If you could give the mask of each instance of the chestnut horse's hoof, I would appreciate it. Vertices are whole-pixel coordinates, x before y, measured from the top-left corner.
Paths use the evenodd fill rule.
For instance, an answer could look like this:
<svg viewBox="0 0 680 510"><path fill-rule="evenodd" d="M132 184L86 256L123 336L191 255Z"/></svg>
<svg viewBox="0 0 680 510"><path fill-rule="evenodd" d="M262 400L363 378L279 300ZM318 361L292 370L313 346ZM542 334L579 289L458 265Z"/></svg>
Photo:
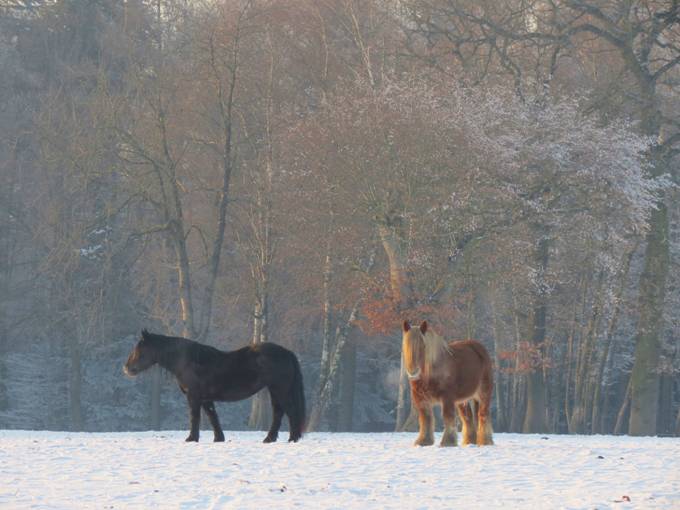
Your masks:
<svg viewBox="0 0 680 510"><path fill-rule="evenodd" d="M430 446L434 444L434 439L428 438L419 438L414 442L414 446Z"/></svg>

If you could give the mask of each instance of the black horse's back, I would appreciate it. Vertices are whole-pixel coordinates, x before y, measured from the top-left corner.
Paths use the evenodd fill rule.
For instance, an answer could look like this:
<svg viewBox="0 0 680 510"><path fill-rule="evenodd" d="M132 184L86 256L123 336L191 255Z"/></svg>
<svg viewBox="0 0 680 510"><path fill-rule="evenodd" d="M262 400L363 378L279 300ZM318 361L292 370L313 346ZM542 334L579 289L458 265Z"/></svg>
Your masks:
<svg viewBox="0 0 680 510"><path fill-rule="evenodd" d="M302 374L298 360L292 351L271 342L248 346L232 351L224 351L183 338L171 337L143 332L141 339L131 353L125 366L126 373L134 375L157 363L175 375L182 391L187 397L191 415L191 431L187 441L198 441L200 412L202 407L213 427L216 441L223 441L224 437L214 406L214 401L234 401L248 398L264 387L269 389L273 413L273 422L264 442L274 442L277 438L283 414L287 414L290 425L290 441L297 441L302 436L306 415Z"/></svg>

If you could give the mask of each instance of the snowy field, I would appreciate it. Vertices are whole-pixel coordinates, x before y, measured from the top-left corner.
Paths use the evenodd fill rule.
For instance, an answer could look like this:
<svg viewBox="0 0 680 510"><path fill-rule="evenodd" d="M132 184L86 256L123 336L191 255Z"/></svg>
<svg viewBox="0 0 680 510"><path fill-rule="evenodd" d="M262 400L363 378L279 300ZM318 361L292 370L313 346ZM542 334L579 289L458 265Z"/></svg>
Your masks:
<svg viewBox="0 0 680 510"><path fill-rule="evenodd" d="M263 433L225 431L226 443L212 443L212 432L202 431L202 443L184 444L185 432L107 433L81 433L0 431L0 508L76 509L81 508L278 509L299 508L326 509L379 509L548 508L618 509L680 508L680 439L597 436L552 436L497 434L495 447L421 448L410 446L416 434L309 434L298 444L282 442L269 445L260 444Z"/></svg>

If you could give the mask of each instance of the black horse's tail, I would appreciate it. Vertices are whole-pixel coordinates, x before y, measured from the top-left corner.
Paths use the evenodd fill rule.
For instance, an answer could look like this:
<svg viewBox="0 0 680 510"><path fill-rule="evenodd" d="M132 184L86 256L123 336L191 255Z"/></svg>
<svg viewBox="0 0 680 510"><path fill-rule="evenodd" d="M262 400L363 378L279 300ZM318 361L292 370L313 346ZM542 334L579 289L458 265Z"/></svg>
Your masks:
<svg viewBox="0 0 680 510"><path fill-rule="evenodd" d="M289 415L291 428L290 435L290 441L296 441L301 438L306 426L306 407L302 372L296 355L291 353L292 357L294 372L293 379L290 391L290 400L292 409Z"/></svg>

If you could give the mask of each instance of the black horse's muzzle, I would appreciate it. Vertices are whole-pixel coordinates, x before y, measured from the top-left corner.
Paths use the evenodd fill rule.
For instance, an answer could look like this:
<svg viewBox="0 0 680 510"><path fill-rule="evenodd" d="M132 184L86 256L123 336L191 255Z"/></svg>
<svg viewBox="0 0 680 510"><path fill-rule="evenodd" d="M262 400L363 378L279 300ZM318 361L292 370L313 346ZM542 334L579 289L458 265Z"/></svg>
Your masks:
<svg viewBox="0 0 680 510"><path fill-rule="evenodd" d="M134 376L138 375L139 371L139 370L134 367L130 366L126 363L123 367L123 371L126 375L135 377Z"/></svg>

